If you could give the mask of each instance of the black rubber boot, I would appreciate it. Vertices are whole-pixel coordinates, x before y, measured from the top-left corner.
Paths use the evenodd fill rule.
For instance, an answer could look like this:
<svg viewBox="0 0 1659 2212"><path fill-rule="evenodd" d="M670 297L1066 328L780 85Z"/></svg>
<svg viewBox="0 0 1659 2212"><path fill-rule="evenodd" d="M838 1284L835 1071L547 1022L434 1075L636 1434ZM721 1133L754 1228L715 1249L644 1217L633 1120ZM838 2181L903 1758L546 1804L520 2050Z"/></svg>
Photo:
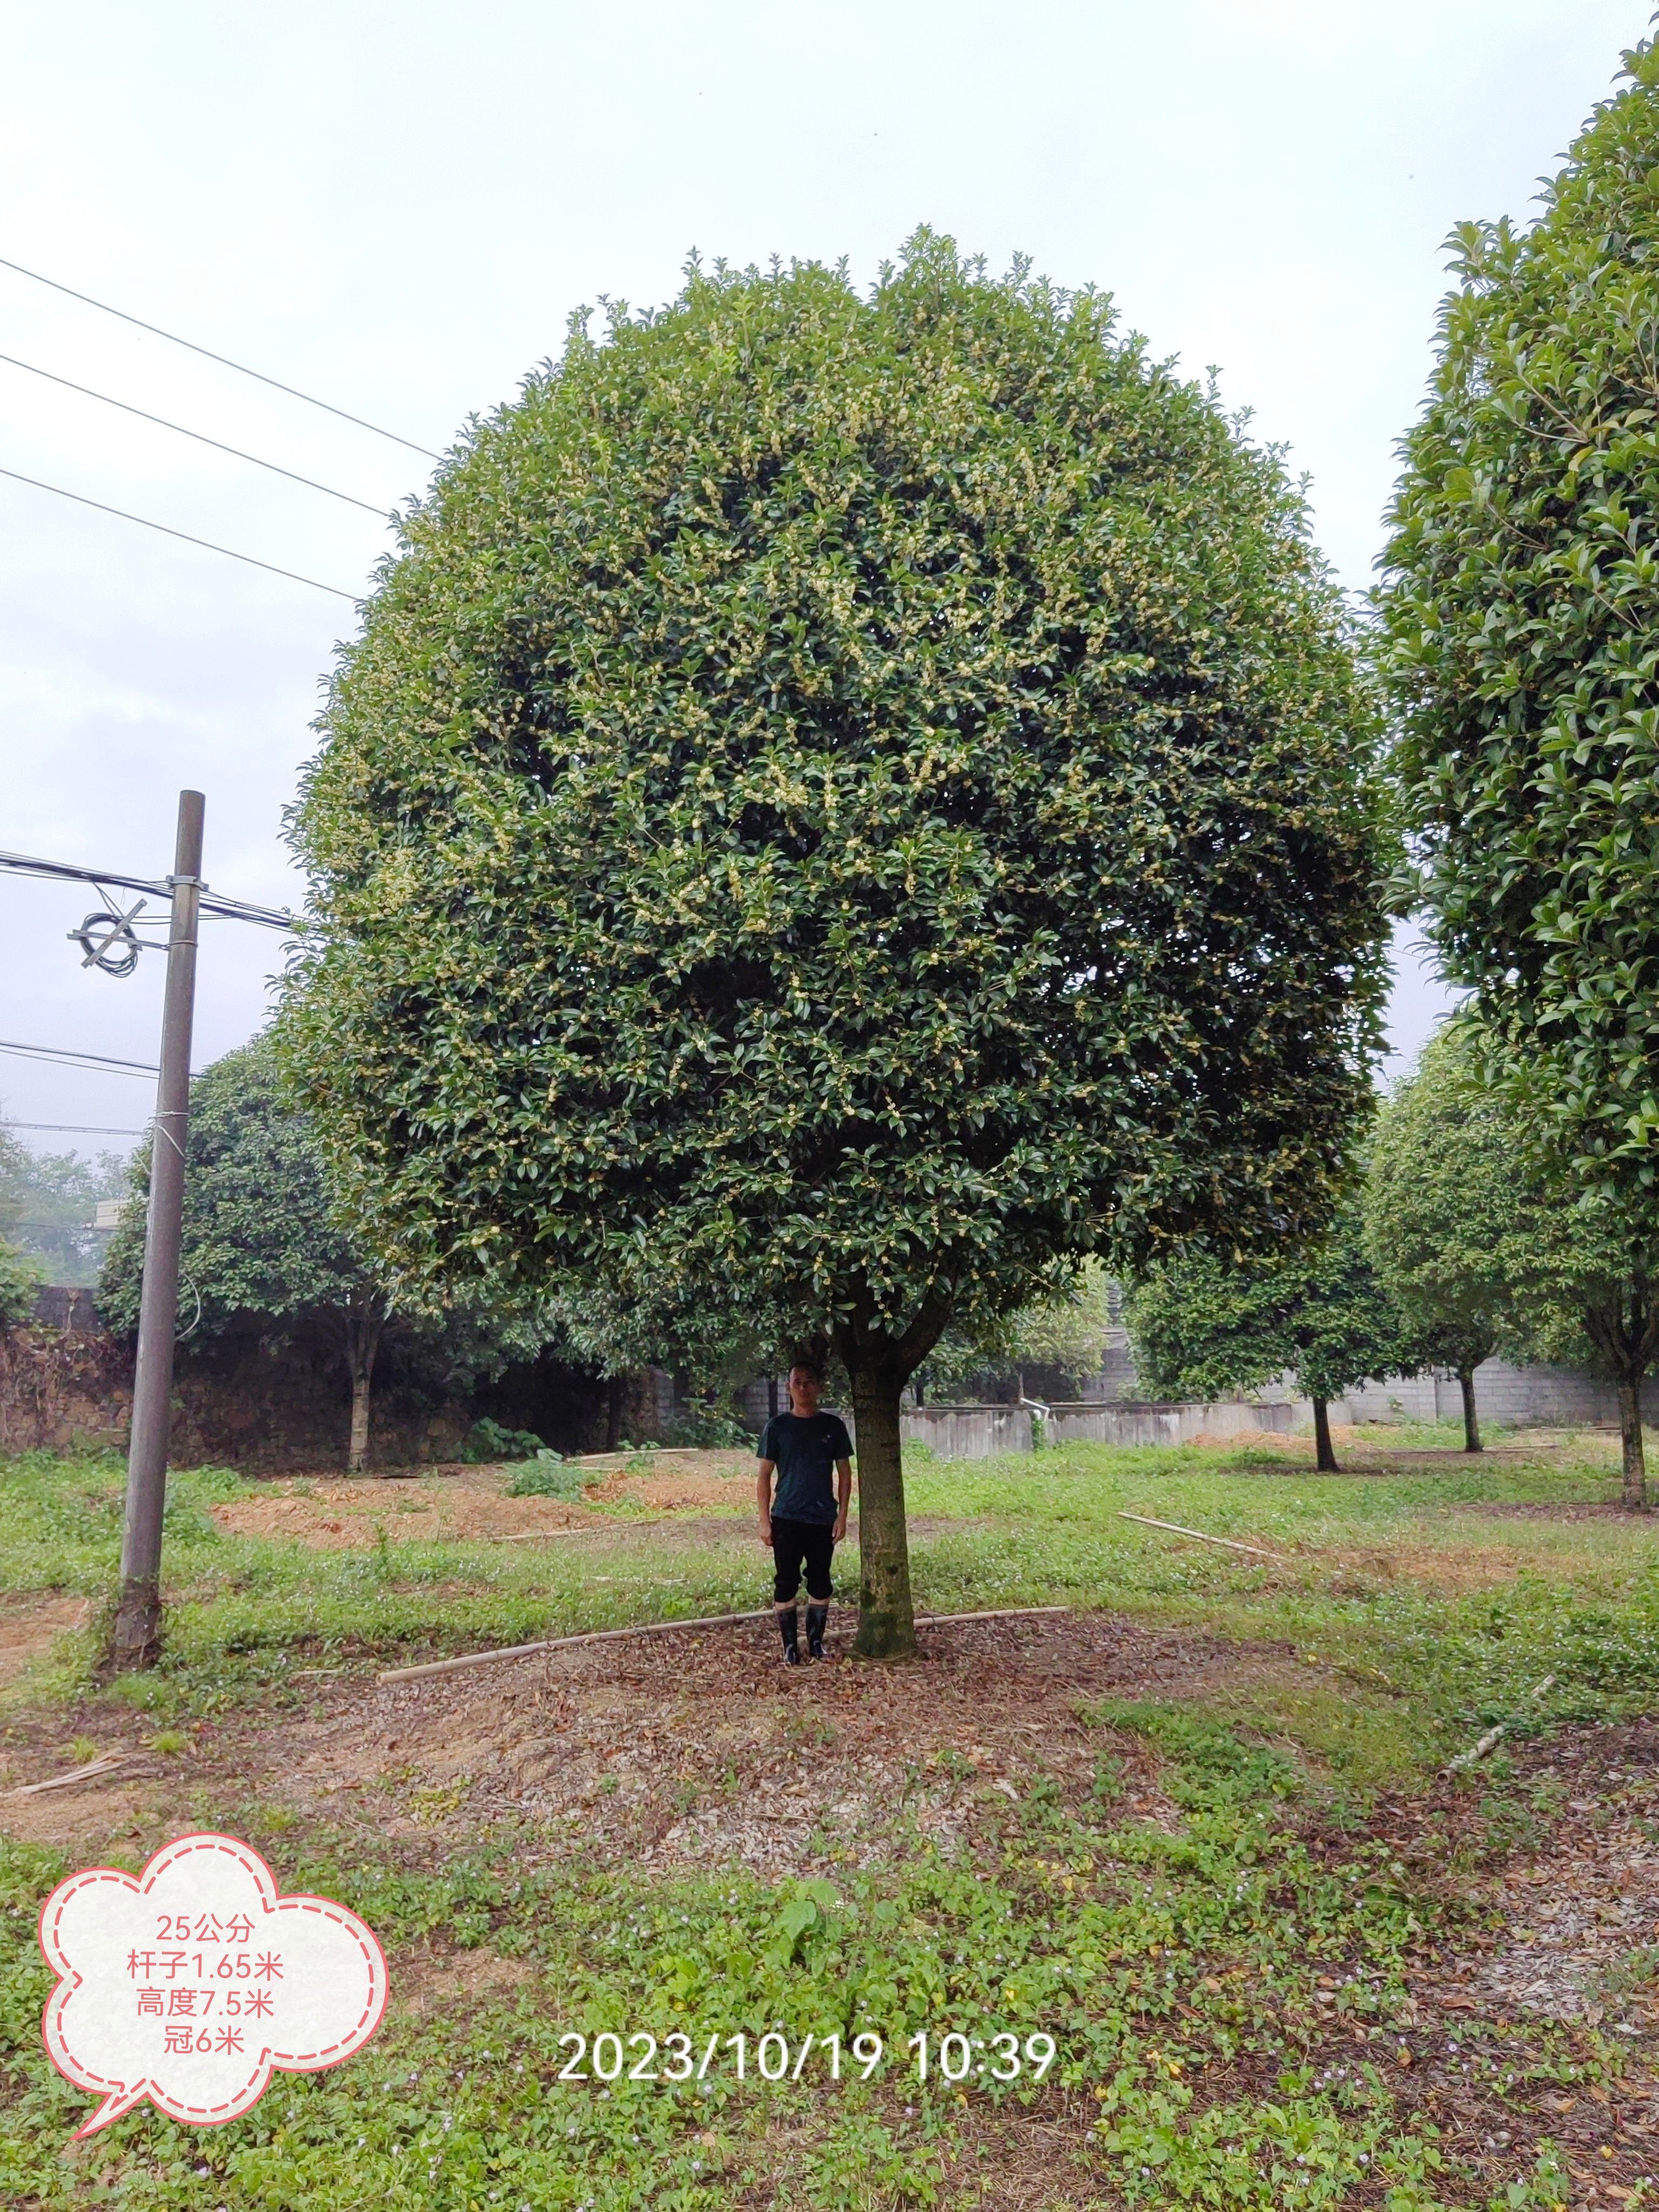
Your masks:
<svg viewBox="0 0 1659 2212"><path fill-rule="evenodd" d="M799 1613L794 1607L777 1610L777 1616L786 1664L794 1666L800 1663L798 1644L799 1631Z"/></svg>
<svg viewBox="0 0 1659 2212"><path fill-rule="evenodd" d="M809 1655L814 1660L824 1659L824 1640L829 1609L827 1603L809 1603L806 1611L806 1623Z"/></svg>

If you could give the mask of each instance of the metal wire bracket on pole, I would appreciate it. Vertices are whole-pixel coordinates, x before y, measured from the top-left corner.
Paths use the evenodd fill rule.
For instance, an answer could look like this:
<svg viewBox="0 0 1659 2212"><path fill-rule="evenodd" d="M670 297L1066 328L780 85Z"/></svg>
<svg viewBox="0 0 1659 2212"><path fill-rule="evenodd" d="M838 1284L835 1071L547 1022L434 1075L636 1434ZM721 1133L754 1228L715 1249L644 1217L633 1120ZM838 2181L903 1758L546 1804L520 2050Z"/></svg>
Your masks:
<svg viewBox="0 0 1659 2212"><path fill-rule="evenodd" d="M87 883L101 890L110 886L137 891L166 902L171 900L175 883L185 872L175 872L174 878L158 882L106 870L100 870L0 850L0 872L27 875L50 880ZM218 917L246 921L284 931L296 931L302 926L298 917L286 910L273 909L210 893L197 871L188 872L198 896L200 912Z"/></svg>
<svg viewBox="0 0 1659 2212"><path fill-rule="evenodd" d="M160 1577L180 1256L204 804L203 793L185 790L179 797L174 872L170 880L171 915L155 1128L151 1170L125 1510L120 1587L112 1655L118 1667L143 1667L154 1662L161 1638Z"/></svg>
<svg viewBox="0 0 1659 2212"><path fill-rule="evenodd" d="M157 1076L138 1338L125 1495L120 1587L112 1654L117 1666L149 1666L159 1654L161 1637L160 1578L174 1350L180 1335L189 1335L202 1316L198 1293L195 1319L181 1334L178 1316L195 975L200 915L204 913L292 933L303 927L294 915L210 894L201 875L204 799L199 792L180 793L173 870L162 882L0 850L0 872L94 886L107 903L67 934L83 950L83 963L117 977L131 975L143 950L167 950L167 962L159 1068L106 1055L0 1040L0 1052L106 1073ZM167 902L171 917L164 945L134 927L151 897ZM111 896L112 885L143 895L125 907Z"/></svg>

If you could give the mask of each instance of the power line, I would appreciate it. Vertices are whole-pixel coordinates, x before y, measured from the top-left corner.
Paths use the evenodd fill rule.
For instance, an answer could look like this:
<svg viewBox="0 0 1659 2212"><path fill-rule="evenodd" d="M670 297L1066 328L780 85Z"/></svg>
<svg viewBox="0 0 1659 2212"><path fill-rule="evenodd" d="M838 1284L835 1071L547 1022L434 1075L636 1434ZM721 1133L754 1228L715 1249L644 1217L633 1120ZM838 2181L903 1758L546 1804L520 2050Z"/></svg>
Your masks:
<svg viewBox="0 0 1659 2212"><path fill-rule="evenodd" d="M166 534L345 599L356 605L359 596L256 558L108 505L8 469L0 468L0 475Z"/></svg>
<svg viewBox="0 0 1659 2212"><path fill-rule="evenodd" d="M1 361L142 419L240 459L385 519L386 511L270 461L144 410L15 357L0 354Z"/></svg>
<svg viewBox="0 0 1659 2212"><path fill-rule="evenodd" d="M156 326L0 256L0 265L15 271L204 356L366 429L434 459L441 459L443 456L274 379Z"/></svg>
<svg viewBox="0 0 1659 2212"><path fill-rule="evenodd" d="M148 1129L118 1128L93 1125L44 1124L25 1121L8 1121L0 1126L9 1129L74 1133L113 1134L138 1137L149 1133ZM46 1223L40 1224L24 1223L15 1225L27 1227L50 1227L57 1224Z"/></svg>
<svg viewBox="0 0 1659 2212"><path fill-rule="evenodd" d="M155 1065L137 1062L73 1049L35 1046L9 1041L0 1041L0 1053L43 1060L50 1064L71 1066L88 1072L105 1072L153 1077L160 1072Z"/></svg>
<svg viewBox="0 0 1659 2212"><path fill-rule="evenodd" d="M172 899L171 882L138 878L117 872L94 869L0 850L0 871L62 881L83 882L100 890L111 885L148 893L164 900ZM199 902L202 912L289 931L300 927L295 916L286 910L270 909L212 893L203 885Z"/></svg>

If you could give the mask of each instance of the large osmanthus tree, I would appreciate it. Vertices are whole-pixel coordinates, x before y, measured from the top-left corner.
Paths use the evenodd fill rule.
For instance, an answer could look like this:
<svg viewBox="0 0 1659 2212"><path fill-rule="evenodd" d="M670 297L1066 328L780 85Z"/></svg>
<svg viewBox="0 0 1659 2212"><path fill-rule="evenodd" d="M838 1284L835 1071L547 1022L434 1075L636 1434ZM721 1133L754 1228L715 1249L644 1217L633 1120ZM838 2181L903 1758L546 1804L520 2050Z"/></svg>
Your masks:
<svg viewBox="0 0 1659 2212"><path fill-rule="evenodd" d="M1400 714L1402 783L1418 837L1429 926L1449 975L1473 990L1498 1066L1553 1162L1543 1169L1585 1207L1587 1231L1607 1259L1595 1342L1621 1395L1627 1499L1645 1498L1638 1391L1659 1348L1659 51L1650 43L1626 56L1626 88L1593 115L1530 229L1470 222L1456 233L1458 285L1445 305L1435 388L1407 443L1380 597L1386 659Z"/></svg>
<svg viewBox="0 0 1659 2212"><path fill-rule="evenodd" d="M948 243L922 234L867 295L833 268L692 271L678 300L586 335L464 441L404 531L338 669L294 825L313 888L314 932L288 992L286 1049L363 1233L402 1279L592 1287L642 1314L693 1295L736 1308L765 1342L827 1333L851 1377L860 1499L860 1650L893 1655L914 1642L899 1447L900 1389L948 1323L995 1314L1055 1286L1078 1255L1138 1253L1226 1219L1241 1238L1292 1233L1322 1216L1359 1099L1382 981L1372 729L1331 586L1279 461L1115 325L1106 301L963 263Z"/></svg>

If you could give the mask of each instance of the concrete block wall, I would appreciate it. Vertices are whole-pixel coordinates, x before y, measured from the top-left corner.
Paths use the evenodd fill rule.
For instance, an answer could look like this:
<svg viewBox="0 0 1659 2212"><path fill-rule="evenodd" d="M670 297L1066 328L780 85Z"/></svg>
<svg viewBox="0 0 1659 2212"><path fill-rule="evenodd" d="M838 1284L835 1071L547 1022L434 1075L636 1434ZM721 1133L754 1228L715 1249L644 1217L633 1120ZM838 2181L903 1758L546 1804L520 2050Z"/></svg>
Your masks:
<svg viewBox="0 0 1659 2212"><path fill-rule="evenodd" d="M1612 1424L1618 1420L1617 1397L1612 1386L1572 1370L1542 1365L1518 1366L1494 1358L1475 1370L1475 1390L1479 1419L1493 1428ZM1462 1420L1462 1390L1455 1376L1391 1377L1346 1394L1333 1418L1349 1421ZM1644 1387L1644 1419L1659 1426L1659 1376Z"/></svg>
<svg viewBox="0 0 1659 2212"><path fill-rule="evenodd" d="M1293 1424L1293 1407L1290 1402L1150 1403L1118 1401L1107 1404L1051 1405L1043 1427L1046 1443L1092 1442L1121 1445L1175 1444L1262 1432L1290 1433Z"/></svg>
<svg viewBox="0 0 1659 2212"><path fill-rule="evenodd" d="M903 1443L925 1444L943 1459L978 1459L1000 1453L1030 1453L1033 1448L1032 1414L1028 1407L997 1405L928 1406L905 1411L901 1417L901 1433Z"/></svg>
<svg viewBox="0 0 1659 2212"><path fill-rule="evenodd" d="M1045 1443L1085 1442L1126 1445L1178 1444L1205 1437L1223 1437L1267 1431L1290 1432L1294 1410L1290 1403L1164 1404L1081 1402L1049 1406L1042 1423ZM905 1411L900 1421L904 1443L924 1444L942 1458L972 1460L1002 1453L1026 1453L1034 1449L1033 1409L1027 1406L927 1406Z"/></svg>

